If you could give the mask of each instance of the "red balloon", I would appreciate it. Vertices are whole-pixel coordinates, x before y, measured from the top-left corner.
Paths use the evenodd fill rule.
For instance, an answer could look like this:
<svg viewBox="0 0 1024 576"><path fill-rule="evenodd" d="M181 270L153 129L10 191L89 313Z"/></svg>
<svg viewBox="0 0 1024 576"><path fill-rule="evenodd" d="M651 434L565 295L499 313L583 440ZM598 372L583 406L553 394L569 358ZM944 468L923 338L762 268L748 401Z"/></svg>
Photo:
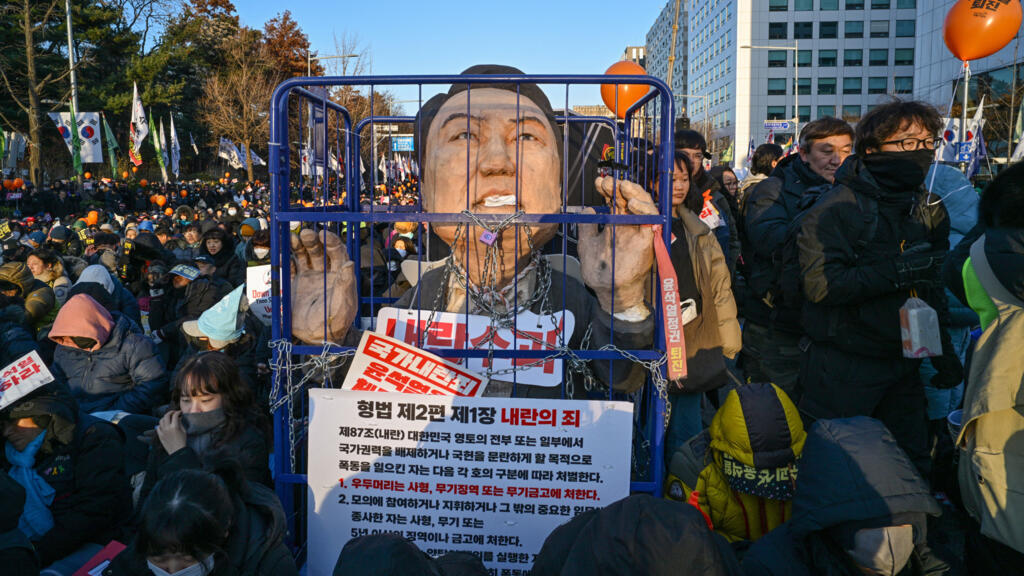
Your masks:
<svg viewBox="0 0 1024 576"><path fill-rule="evenodd" d="M982 58L996 53L1017 36L1022 20L1022 8L1020 0L981 2L973 0L959 0L948 12L944 26L944 40L951 53L960 60L967 61Z"/></svg>
<svg viewBox="0 0 1024 576"><path fill-rule="evenodd" d="M647 85L621 84L601 84L601 96L606 106L615 113L618 118L624 118L629 108L647 94L651 87ZM607 68L605 75L647 75L645 69L638 64L628 61L620 61Z"/></svg>

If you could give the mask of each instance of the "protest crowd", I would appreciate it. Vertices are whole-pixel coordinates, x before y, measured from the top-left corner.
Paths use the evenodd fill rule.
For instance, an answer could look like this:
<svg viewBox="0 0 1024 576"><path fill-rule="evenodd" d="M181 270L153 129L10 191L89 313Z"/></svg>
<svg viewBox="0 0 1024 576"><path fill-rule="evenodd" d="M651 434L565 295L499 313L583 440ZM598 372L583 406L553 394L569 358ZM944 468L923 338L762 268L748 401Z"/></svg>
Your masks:
<svg viewBox="0 0 1024 576"><path fill-rule="evenodd" d="M954 167L934 163L940 114L923 102L895 101L872 109L854 128L838 118L820 118L803 127L795 154L769 143L757 147L747 173L714 166L700 132L677 129L674 150L650 150L672 156L672 242L667 248L683 308L687 377L668 382L664 498L637 495L575 517L552 533L531 565L533 575L616 574L879 575L1018 574L1024 562L1024 164L1010 165L979 191ZM264 183L185 182L174 186L116 179L85 190L69 183L21 183L22 197L4 204L0 274L0 367L5 385L38 358L54 380L0 409L5 444L0 459L0 563L3 574L73 574L114 541L122 543L102 575L298 575L272 478L270 321L256 314L245 293L249 269L271 263L270 194ZM576 318L569 348L650 348L655 332L650 271L669 272L653 253L654 232L644 226L578 225L579 276L545 265L544 248L563 245L553 224L508 225L488 244L460 226L410 222L372 224L360 231L363 294L398 298L392 306L500 316L562 303ZM465 161L465 123L445 119L467 108L466 86L455 86L424 104L417 118L420 174L363 190L362 208L399 205L441 211L560 213L561 129L542 90L526 83L475 86L471 103L485 137L520 106L531 112L521 163L505 141L482 147L475 168ZM291 231L292 340L353 346L359 339L351 256L336 233L296 222ZM334 574L487 574L479 558L467 553L432 558L399 535L375 535L351 539L339 556ZM649 384L639 364L618 360L566 371L565 389L491 381L486 395L584 399L590 394L629 393ZM657 173L600 176L592 185L600 204L622 214L657 215ZM463 184L467 168L499 191L469 200ZM444 259L413 282L403 274L401 263ZM516 74L516 69L483 65L466 73ZM511 205L504 196L522 178Z"/></svg>

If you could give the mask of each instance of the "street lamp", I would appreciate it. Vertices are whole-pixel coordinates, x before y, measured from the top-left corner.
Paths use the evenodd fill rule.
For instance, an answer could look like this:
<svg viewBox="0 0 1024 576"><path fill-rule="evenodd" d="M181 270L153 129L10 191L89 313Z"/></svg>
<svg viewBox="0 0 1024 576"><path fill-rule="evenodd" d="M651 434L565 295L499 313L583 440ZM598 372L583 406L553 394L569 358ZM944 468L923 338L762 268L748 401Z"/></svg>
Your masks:
<svg viewBox="0 0 1024 576"><path fill-rule="evenodd" d="M307 48L307 76L311 76L311 65L312 61L335 59L343 59L359 57L360 54L327 55L321 56L312 56L310 51Z"/></svg>
<svg viewBox="0 0 1024 576"><path fill-rule="evenodd" d="M800 118L799 105L799 43L796 39L794 46L771 46L749 45L740 46L741 49L779 50L794 51L794 107L795 105L794 130L795 134L794 141L799 143L799 120Z"/></svg>

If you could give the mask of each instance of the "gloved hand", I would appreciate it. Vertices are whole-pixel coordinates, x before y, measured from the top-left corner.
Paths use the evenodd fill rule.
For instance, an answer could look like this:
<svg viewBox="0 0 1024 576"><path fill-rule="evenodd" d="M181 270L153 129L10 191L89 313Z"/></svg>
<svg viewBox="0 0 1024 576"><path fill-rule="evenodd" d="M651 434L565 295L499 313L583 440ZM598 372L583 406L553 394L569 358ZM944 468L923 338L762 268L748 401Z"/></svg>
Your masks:
<svg viewBox="0 0 1024 576"><path fill-rule="evenodd" d="M947 252L934 250L929 243L922 243L913 246L903 252L896 258L895 263L897 274L897 284L899 289L942 287L941 270Z"/></svg>
<svg viewBox="0 0 1024 576"><path fill-rule="evenodd" d="M930 383L933 387L941 389L948 389L954 387L963 381L964 375L963 368L959 358L952 350L947 350L943 355L930 358L933 367L936 369L937 373L931 378Z"/></svg>

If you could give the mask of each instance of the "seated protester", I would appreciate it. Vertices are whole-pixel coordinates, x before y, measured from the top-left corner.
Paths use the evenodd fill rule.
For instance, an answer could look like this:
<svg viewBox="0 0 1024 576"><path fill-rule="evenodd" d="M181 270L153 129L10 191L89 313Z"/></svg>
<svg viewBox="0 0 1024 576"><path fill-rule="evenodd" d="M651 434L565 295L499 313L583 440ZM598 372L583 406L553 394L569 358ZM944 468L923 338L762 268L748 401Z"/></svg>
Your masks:
<svg viewBox="0 0 1024 576"><path fill-rule="evenodd" d="M16 296L13 297L0 293L0 368L4 367L28 353L34 351L39 351L39 346L26 320L26 312L21 298Z"/></svg>
<svg viewBox="0 0 1024 576"><path fill-rule="evenodd" d="M10 297L17 297L23 299L27 325L35 334L52 323L57 313L58 308L54 292L46 283L35 278L30 268L24 262L6 262L0 266L0 293Z"/></svg>
<svg viewBox="0 0 1024 576"><path fill-rule="evenodd" d="M184 227L183 233L184 245L180 249L180 254L181 262L191 262L197 254L198 256L201 236L199 224L193 222Z"/></svg>
<svg viewBox="0 0 1024 576"><path fill-rule="evenodd" d="M221 351L234 360L244 381L251 389L261 408L268 408L270 386L268 364L270 359L269 334L266 326L250 311L243 284L200 315L198 319L185 322L181 325L188 346L178 363L175 374L187 359L210 350Z"/></svg>
<svg viewBox="0 0 1024 576"><path fill-rule="evenodd" d="M58 315L49 338L59 345L54 355L54 372L66 378L72 392L82 409L87 412L119 410L135 414L146 414L167 401L168 383L165 369L158 356L153 342L142 334L133 332L131 322L123 316L116 320L95 300L83 293L70 298Z"/></svg>
<svg viewBox="0 0 1024 576"><path fill-rule="evenodd" d="M218 277L229 281L233 288L245 283L245 263L234 254L234 242L231 236L222 229L216 227L203 234L202 240L198 256L209 256L216 267L214 274Z"/></svg>
<svg viewBox="0 0 1024 576"><path fill-rule="evenodd" d="M685 324L683 328L686 347L688 377L683 381L669 385L669 395L672 406L670 425L666 435L666 451L669 456L686 441L699 433L703 427L700 407L703 393L720 387L728 381L725 357L735 358L741 347L741 331L736 317L737 311L731 288L730 275L720 246L708 227L700 219L699 214L704 204L704 197L690 183L690 159L678 150L675 154L672 204L674 212L672 230L675 239L670 248L670 256L676 273Z"/></svg>
<svg viewBox="0 0 1024 576"><path fill-rule="evenodd" d="M109 296L110 307L106 306L108 302L101 302L112 312L117 312L133 321L138 326L142 325L140 308L134 295L102 265L90 265L83 270L68 295L69 297L84 292L94 296L95 291L81 286L88 283L101 285Z"/></svg>
<svg viewBox="0 0 1024 576"><path fill-rule="evenodd" d="M114 425L79 411L66 385L59 378L0 411L5 445L0 461L0 467L26 490L26 505L18 527L32 540L45 574L71 575L111 540L123 538L123 528L131 518L131 496L123 465L123 439Z"/></svg>
<svg viewBox="0 0 1024 576"><path fill-rule="evenodd" d="M238 230L238 236L239 240L236 245L234 251L239 260L244 261L248 260L247 255L252 240L255 234L261 230L262 225L258 219L249 217L242 221Z"/></svg>
<svg viewBox="0 0 1024 576"><path fill-rule="evenodd" d="M960 494L970 518L965 549L966 563L979 574L1017 574L1024 564L1024 532L1021 521L1024 504L1022 473L1024 469L1024 403L1024 365L1020 346L1024 339L1024 175L1024 164L1015 163L1001 172L983 192L978 212L981 236L970 242L966 262L961 268L961 289L970 307L978 313L983 331L973 348L963 403L962 427L958 436Z"/></svg>
<svg viewBox="0 0 1024 576"><path fill-rule="evenodd" d="M34 548L28 538L19 528L19 522L24 510L26 499L26 490L5 472L0 471L0 564L4 569L4 574L10 576L37 576L40 570L38 558Z"/></svg>
<svg viewBox="0 0 1024 576"><path fill-rule="evenodd" d="M76 254L81 252L80 243L77 233L62 225L57 225L50 230L48 239L44 246L62 256Z"/></svg>
<svg viewBox="0 0 1024 576"><path fill-rule="evenodd" d="M805 443L792 504L792 519L753 544L744 557L743 568L747 576L788 576L880 574L914 576L947 574L949 567L931 555L926 542L927 515L939 516L940 510L926 483L890 433L880 421L862 416L844 419L819 420L812 425Z"/></svg>
<svg viewBox="0 0 1024 576"><path fill-rule="evenodd" d="M709 529L705 518L693 507L685 503L660 500L646 494L628 496L603 508L586 511L554 530L546 539L532 566L531 576L645 575L650 576L729 576L742 574L734 555L726 541Z"/></svg>
<svg viewBox="0 0 1024 576"><path fill-rule="evenodd" d="M259 230L253 236L251 240L246 246L244 259L247 263L247 267L266 265L270 265L270 259L271 239L269 230Z"/></svg>
<svg viewBox="0 0 1024 576"><path fill-rule="evenodd" d="M806 436L797 408L781 388L769 383L754 383L731 390L714 417L710 428L688 442L673 455L666 484L667 498L696 504L710 518L714 530L739 548L744 548L791 518L791 504L797 473L797 461L801 456Z"/></svg>
<svg viewBox="0 0 1024 576"><path fill-rule="evenodd" d="M644 285L653 264L653 232L649 226L620 225L601 228L596 224L580 224L579 254L582 280L549 267L540 249L556 236L558 224L544 223L505 226L492 244L476 240L487 230L471 224L435 223L432 230L453 255L441 266L423 274L415 288L406 292L394 307L487 315L496 323L509 321L522 311L560 313L564 308L573 314L576 326L563 339L567 347L599 349L610 343L623 350L650 347L655 321L644 299ZM511 216L517 211L511 184L517 177L530 179L515 201L524 213L550 214L563 211L561 184L561 130L546 96L534 83L474 85L470 100L466 83L454 83L447 92L434 97L419 110L417 144L425 153L421 169L423 206L429 213L449 213L467 208L466 177L479 181L478 189L501 192L498 198L484 198L484 193L469 199L472 212ZM354 265L349 261L340 237L330 232L302 229L292 236L292 336L309 344L358 342L359 334L350 327L359 308L356 293ZM567 370L566 394L580 398L587 393L583 382L589 372L597 385L630 393L643 386L645 372L642 366L626 361L594 361ZM493 138L466 173L469 154L454 119L469 113L484 118L470 136L503 133L526 116L531 126L530 153L516 154L517 139ZM657 206L624 200L645 192L642 186L604 176L594 182L598 194L618 214L656 214ZM562 397L563 387L528 382L508 374L492 377L484 394L493 396ZM468 68L465 74L519 75L523 72L507 66L484 65ZM492 162L500 163L500 169L491 169ZM510 160L521 157L521 166ZM614 254L616 266L608 266Z"/></svg>
<svg viewBox="0 0 1024 576"><path fill-rule="evenodd" d="M111 274L116 274L119 254L120 242L120 237L110 232L101 232L93 235L93 251L87 260L90 265L103 265Z"/></svg>
<svg viewBox="0 0 1024 576"><path fill-rule="evenodd" d="M64 269L63 260L54 252L45 248L38 248L28 255L26 263L35 278L47 284L53 290L57 307L63 305L67 298L71 285L71 281Z"/></svg>
<svg viewBox="0 0 1024 576"><path fill-rule="evenodd" d="M187 344L181 337L180 328L185 322L198 319L202 313L213 306L233 289L226 280L201 273L197 267L180 264L170 269L169 280L170 291L164 293L160 299L151 302L150 321L150 328L157 338L167 342L172 349L168 359L168 365L176 364L180 355L184 352Z"/></svg>
<svg viewBox="0 0 1024 576"><path fill-rule="evenodd" d="M158 441L154 441L147 466L147 472L140 497L144 500L157 482L177 470L202 467L202 460L211 452L232 453L242 467L246 480L271 486L268 451L271 439L268 419L258 407L251 390L241 379L236 363L228 356L220 352L206 352L187 358L175 377L170 409L161 419L157 428Z"/></svg>
<svg viewBox="0 0 1024 576"><path fill-rule="evenodd" d="M142 508L140 521L134 541L114 559L104 574L108 576L145 576L179 574L219 576L298 576L298 570L283 540L286 528L283 509L275 494L269 488L245 481L231 461L219 465L224 469L214 473L197 470L181 470L170 474L157 483Z"/></svg>

